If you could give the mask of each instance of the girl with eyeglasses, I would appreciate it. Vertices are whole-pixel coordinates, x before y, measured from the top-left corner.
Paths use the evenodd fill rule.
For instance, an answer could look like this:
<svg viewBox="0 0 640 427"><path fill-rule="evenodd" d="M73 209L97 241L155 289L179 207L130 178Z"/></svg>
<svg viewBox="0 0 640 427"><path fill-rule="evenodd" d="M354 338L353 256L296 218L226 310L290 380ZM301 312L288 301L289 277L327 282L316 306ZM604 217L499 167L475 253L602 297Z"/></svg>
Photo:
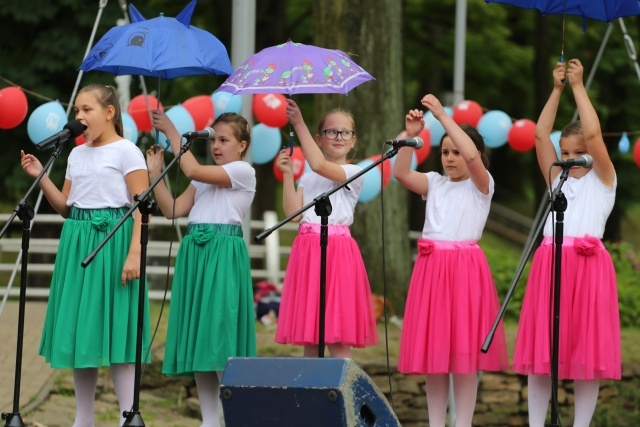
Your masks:
<svg viewBox="0 0 640 427"><path fill-rule="evenodd" d="M484 141L478 132L470 126L458 126L446 112L437 98L427 94L421 102L440 121L446 132L441 141L441 160L445 175L435 172L423 173L411 170L412 148L402 147L395 161L393 173L399 183L421 196L426 202L425 221L407 297L401 339L398 370L403 373L426 375L426 391L430 426L445 426L449 386L449 375L452 374L457 426L471 426L476 400L478 371L500 371L509 367L503 326L499 327L488 353L481 353L482 344L492 326L500 306L497 293L485 254L477 243L480 238L487 219L494 190L494 181L487 169L488 161L484 153ZM405 119L408 137L417 137L424 127L423 111L410 110Z"/></svg>
<svg viewBox="0 0 640 427"><path fill-rule="evenodd" d="M357 244L350 234L349 226L353 223L353 214L364 180L363 175L329 196L333 212L328 217L329 226L326 263L325 342L332 357L349 358L351 347L363 347L378 344L378 339L369 283L363 260ZM302 176L296 189L294 181L293 167L288 148L281 151L277 159L277 164L283 174L283 202L285 215L290 215L318 197L359 172L362 168L347 163L347 156L356 144L355 122L351 114L343 110L335 109L325 114L319 122L317 134L313 137L305 124L300 110L295 102L289 99L286 113L299 138L304 155L312 170ZM320 218L311 207L294 220L300 221L299 232L293 243L284 281L276 337L278 343L304 346L304 357L316 357L319 353L319 336L318 325L321 251L320 242Z"/></svg>

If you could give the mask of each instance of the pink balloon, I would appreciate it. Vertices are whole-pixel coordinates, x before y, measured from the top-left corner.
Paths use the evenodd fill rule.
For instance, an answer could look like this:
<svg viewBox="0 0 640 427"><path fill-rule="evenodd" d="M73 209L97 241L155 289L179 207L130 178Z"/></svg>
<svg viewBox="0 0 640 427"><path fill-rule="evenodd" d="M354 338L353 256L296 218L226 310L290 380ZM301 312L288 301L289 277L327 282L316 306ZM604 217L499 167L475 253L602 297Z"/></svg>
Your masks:
<svg viewBox="0 0 640 427"><path fill-rule="evenodd" d="M479 121L483 114L482 108L476 101L466 100L459 103L454 107L452 116L454 120L457 124L467 124L476 128Z"/></svg>
<svg viewBox="0 0 640 427"><path fill-rule="evenodd" d="M280 128L287 124L288 120L286 116L286 110L287 104L285 96L281 94L256 94L253 99L253 111L258 121L270 127Z"/></svg>
<svg viewBox="0 0 640 427"><path fill-rule="evenodd" d="M182 105L190 114L194 121L195 129L199 131L212 124L215 116L214 105L211 96L207 95L201 95L192 97L186 100Z"/></svg>
<svg viewBox="0 0 640 427"><path fill-rule="evenodd" d="M0 129L9 129L17 127L26 117L28 109L28 104L26 96L20 87L7 87L0 90Z"/></svg>
<svg viewBox="0 0 640 427"><path fill-rule="evenodd" d="M130 102L127 108L127 112L133 119L139 131L143 132L152 130L152 125L151 125L149 109L154 110L158 109L164 112L164 108L157 98L151 95L147 95L149 107L145 99L145 95L141 94L133 98Z"/></svg>
<svg viewBox="0 0 640 427"><path fill-rule="evenodd" d="M532 120L526 119L520 119L513 124L508 133L507 140L509 145L515 150L519 152L525 152L535 148L535 132L536 124Z"/></svg>

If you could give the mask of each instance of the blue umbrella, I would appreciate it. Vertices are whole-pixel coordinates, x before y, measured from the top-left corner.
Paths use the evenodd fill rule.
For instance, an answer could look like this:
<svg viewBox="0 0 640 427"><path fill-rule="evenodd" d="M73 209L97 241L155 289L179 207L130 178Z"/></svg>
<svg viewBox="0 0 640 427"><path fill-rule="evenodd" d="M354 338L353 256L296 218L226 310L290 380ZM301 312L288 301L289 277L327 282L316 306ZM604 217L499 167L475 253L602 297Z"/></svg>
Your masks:
<svg viewBox="0 0 640 427"><path fill-rule="evenodd" d="M501 3L516 6L523 8L538 9L543 15L554 14L563 14L561 61L563 63L564 51L564 28L566 15L574 15L582 17L583 26L583 30L586 29L586 18L605 22L609 22L615 19L623 17L638 15L640 14L640 2L637 0L485 0L485 3Z"/></svg>

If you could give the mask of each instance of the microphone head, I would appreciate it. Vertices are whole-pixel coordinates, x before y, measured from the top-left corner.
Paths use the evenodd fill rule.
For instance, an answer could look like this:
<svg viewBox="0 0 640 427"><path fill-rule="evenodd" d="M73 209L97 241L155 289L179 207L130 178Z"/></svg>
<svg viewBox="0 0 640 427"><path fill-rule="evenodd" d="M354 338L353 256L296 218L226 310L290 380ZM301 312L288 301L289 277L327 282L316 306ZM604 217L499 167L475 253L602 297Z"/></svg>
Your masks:
<svg viewBox="0 0 640 427"><path fill-rule="evenodd" d="M70 136L71 138L75 138L83 133L83 131L88 127L80 122L81 121L75 120L71 120L63 126L63 129L66 129L70 131Z"/></svg>
<svg viewBox="0 0 640 427"><path fill-rule="evenodd" d="M588 155L581 156L585 159L584 167L586 168L591 167L593 163L593 159L592 156Z"/></svg>
<svg viewBox="0 0 640 427"><path fill-rule="evenodd" d="M215 132L213 128L209 127L205 127L204 131L206 131L208 132L208 136L206 138L210 140L214 138L215 134Z"/></svg>
<svg viewBox="0 0 640 427"><path fill-rule="evenodd" d="M423 147L424 143L423 139L419 137L412 138L416 141L415 149L419 149Z"/></svg>

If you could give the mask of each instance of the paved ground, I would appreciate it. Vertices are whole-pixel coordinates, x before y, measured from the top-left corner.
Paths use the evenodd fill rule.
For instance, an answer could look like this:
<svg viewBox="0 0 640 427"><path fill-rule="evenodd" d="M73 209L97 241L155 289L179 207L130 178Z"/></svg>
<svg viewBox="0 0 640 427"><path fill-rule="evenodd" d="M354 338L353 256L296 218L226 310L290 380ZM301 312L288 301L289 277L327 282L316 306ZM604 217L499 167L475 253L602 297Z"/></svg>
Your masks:
<svg viewBox="0 0 640 427"><path fill-rule="evenodd" d="M46 364L43 357L38 355L38 348L46 310L46 302L27 302L25 309L25 317L20 394L20 412L22 416L26 406L31 402L37 400L39 394L51 380L55 371ZM0 412L13 413L16 357L19 301L8 301L0 315Z"/></svg>

